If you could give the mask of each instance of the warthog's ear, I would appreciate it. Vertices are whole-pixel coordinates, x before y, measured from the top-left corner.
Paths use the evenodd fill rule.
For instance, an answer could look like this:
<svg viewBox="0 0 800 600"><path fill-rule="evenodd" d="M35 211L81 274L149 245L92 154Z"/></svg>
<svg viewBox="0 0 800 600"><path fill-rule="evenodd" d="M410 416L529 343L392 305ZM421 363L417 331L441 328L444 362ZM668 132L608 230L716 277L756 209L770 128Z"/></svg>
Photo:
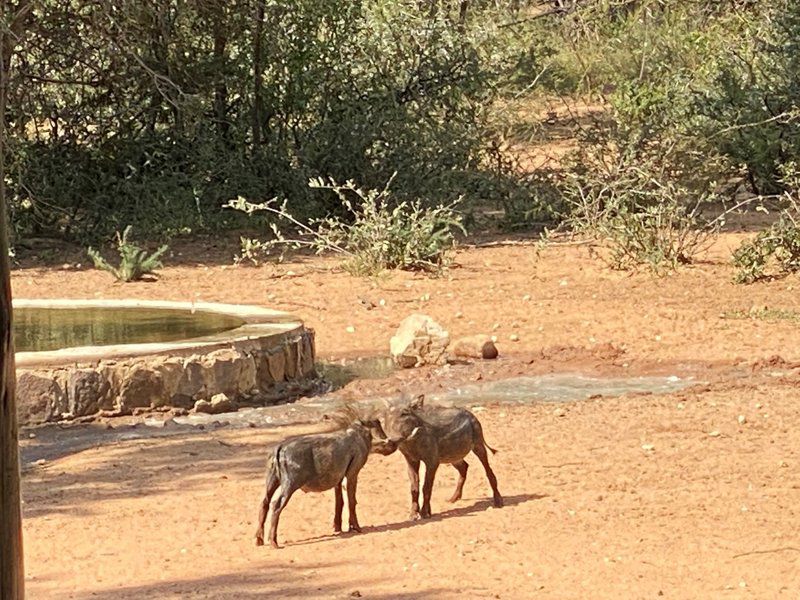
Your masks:
<svg viewBox="0 0 800 600"><path fill-rule="evenodd" d="M412 431L410 435L406 438L406 442L414 439L418 435L420 431L420 427L415 427Z"/></svg>
<svg viewBox="0 0 800 600"><path fill-rule="evenodd" d="M423 406L425 398L424 394L420 394L410 403L410 407L413 409L419 409L423 408Z"/></svg>

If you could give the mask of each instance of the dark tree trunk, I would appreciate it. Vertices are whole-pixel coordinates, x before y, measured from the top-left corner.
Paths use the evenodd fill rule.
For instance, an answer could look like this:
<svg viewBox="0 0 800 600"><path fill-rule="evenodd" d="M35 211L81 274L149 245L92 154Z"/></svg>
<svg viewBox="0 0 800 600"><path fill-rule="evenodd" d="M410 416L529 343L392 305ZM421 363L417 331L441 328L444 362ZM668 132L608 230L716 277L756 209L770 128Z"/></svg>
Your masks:
<svg viewBox="0 0 800 600"><path fill-rule="evenodd" d="M12 9L5 1L2 6L4 23L12 22L11 31L0 29L0 124L0 600L21 600L24 596L23 560L17 421L15 395L15 368L13 343L11 327L12 319L10 272L8 253L8 231L6 221L5 173L6 121L6 107L11 57L13 46L11 36L16 35L14 23L7 13ZM18 17L22 14L16 9L14 17ZM22 9L28 13L23 4Z"/></svg>
<svg viewBox="0 0 800 600"><path fill-rule="evenodd" d="M263 110L262 89L263 61L262 38L265 13L264 2L259 0L256 6L254 18L253 49L253 112L252 133L253 147L254 153L258 152L262 142Z"/></svg>

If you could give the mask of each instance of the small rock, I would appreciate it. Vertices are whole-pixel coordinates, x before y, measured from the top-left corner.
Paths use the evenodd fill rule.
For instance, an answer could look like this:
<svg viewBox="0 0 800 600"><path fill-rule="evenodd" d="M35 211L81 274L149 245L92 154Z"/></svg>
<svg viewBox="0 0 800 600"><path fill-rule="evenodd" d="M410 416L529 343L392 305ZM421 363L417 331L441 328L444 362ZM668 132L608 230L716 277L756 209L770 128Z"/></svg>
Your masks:
<svg viewBox="0 0 800 600"><path fill-rule="evenodd" d="M379 301L379 305L381 306L385 306L386 304L386 300L382 298Z"/></svg>
<svg viewBox="0 0 800 600"><path fill-rule="evenodd" d="M44 459L40 459L36 461L35 462L36 465L41 466L45 465L47 461Z"/></svg>
<svg viewBox="0 0 800 600"><path fill-rule="evenodd" d="M654 449L655 448L653 444L642 444L641 448L645 451L653 451Z"/></svg>
<svg viewBox="0 0 800 600"><path fill-rule="evenodd" d="M685 408L685 404L683 402L679 402L677 405L677 409L679 410L683 410Z"/></svg>
<svg viewBox="0 0 800 600"><path fill-rule="evenodd" d="M357 590L354 591L350 593L350 597L360 598L363 595Z"/></svg>
<svg viewBox="0 0 800 600"><path fill-rule="evenodd" d="M553 411L553 415L557 417L563 417L567 414L566 410L560 407L558 408L557 408Z"/></svg>
<svg viewBox="0 0 800 600"><path fill-rule="evenodd" d="M740 414L737 418L737 420L740 425L744 425L745 424L747 420L745 416Z"/></svg>
<svg viewBox="0 0 800 600"><path fill-rule="evenodd" d="M567 286L568 284L568 280L566 279L561 279L559 283L560 286Z"/></svg>
<svg viewBox="0 0 800 600"><path fill-rule="evenodd" d="M522 298L522 300L526 302L531 300L531 295L529 294L525 294Z"/></svg>
<svg viewBox="0 0 800 600"><path fill-rule="evenodd" d="M755 406L756 409L760 409L762 408L762 404L761 403L757 403Z"/></svg>
<svg viewBox="0 0 800 600"><path fill-rule="evenodd" d="M28 436L29 439L34 439L36 438L36 434L34 433L29 433Z"/></svg>
<svg viewBox="0 0 800 600"><path fill-rule="evenodd" d="M781 460L778 464L779 467L784 468L788 467L788 463L785 461Z"/></svg>
<svg viewBox="0 0 800 600"><path fill-rule="evenodd" d="M489 336L481 334L457 338L450 346L450 350L454 356L462 358L495 359L498 355L497 349L493 341Z"/></svg>
<svg viewBox="0 0 800 600"><path fill-rule="evenodd" d="M714 430L710 432L707 434L711 437L720 437L721 435L720 431L716 430Z"/></svg>
<svg viewBox="0 0 800 600"><path fill-rule="evenodd" d="M428 293L421 295L420 299L422 302L426 302L430 300L431 297L429 293Z"/></svg>
<svg viewBox="0 0 800 600"><path fill-rule="evenodd" d="M458 311L454 314L454 318L462 318L463 316L463 312L459 311Z"/></svg>
<svg viewBox="0 0 800 600"><path fill-rule="evenodd" d="M193 410L195 413L199 413L212 414L211 403L204 399L196 400Z"/></svg>
<svg viewBox="0 0 800 600"><path fill-rule="evenodd" d="M501 325L497 322L492 325L492 330L495 331L499 329Z"/></svg>
<svg viewBox="0 0 800 600"><path fill-rule="evenodd" d="M513 342L515 342L519 341L520 337L516 334L512 334L509 336L509 340Z"/></svg>

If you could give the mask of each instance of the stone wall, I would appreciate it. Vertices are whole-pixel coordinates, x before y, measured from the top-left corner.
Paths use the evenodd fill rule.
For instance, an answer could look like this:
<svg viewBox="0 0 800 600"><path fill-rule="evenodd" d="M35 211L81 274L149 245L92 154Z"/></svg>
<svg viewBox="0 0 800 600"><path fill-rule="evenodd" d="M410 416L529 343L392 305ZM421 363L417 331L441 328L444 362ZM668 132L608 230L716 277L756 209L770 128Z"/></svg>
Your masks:
<svg viewBox="0 0 800 600"><path fill-rule="evenodd" d="M156 409L162 407L191 408L197 400L209 400L212 396L222 393L238 404L257 405L280 402L315 379L315 351L313 330L303 330L280 337L272 336L230 343L212 350L184 355L157 355L54 368L17 369L17 401L20 424L31 424L72 419L98 414L125 415L139 409Z"/></svg>

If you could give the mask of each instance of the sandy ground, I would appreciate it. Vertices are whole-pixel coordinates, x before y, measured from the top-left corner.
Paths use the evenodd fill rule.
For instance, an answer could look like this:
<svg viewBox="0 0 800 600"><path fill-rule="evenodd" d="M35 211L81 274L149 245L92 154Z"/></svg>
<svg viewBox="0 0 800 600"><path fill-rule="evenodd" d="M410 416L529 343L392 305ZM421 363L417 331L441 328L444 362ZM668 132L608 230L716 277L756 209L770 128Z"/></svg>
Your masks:
<svg viewBox="0 0 800 600"><path fill-rule="evenodd" d="M489 442L501 451L491 458L508 505L501 509L489 508L487 482L474 458L462 502L447 505L456 471L443 467L434 492L434 518L424 522L407 522L408 490L402 457L372 457L358 485L363 535L331 537L333 494L297 494L284 513L279 534L285 549L255 548L253 538L267 444L296 430L228 430L117 444L66 455L24 473L26 567L29 598L236 598L279 597L340 598L635 598L800 597L800 419L798 415L800 339L790 311L798 310L797 277L740 287L731 283L726 254L740 238L725 235L699 265L663 279L609 271L582 246L551 249L538 256L533 247L516 245L462 250L450 275L437 281L401 272L376 281L355 279L331 269L332 261L319 259L259 268L233 268L222 259L166 268L158 282L122 285L95 271L25 268L13 274L14 294L19 297L126 297L258 303L296 312L316 329L320 357L371 356L385 353L391 333L404 316L419 309L439 319L455 335L482 331L496 334L505 363L474 365L463 371L464 378L573 367L621 371L706 369L714 383L672 395L598 399L568 405L562 417L551 404L522 407L487 406L479 413ZM387 383L354 382L342 393L362 394L389 386L414 387L414 374ZM730 318L763 306L784 311L783 318ZM421 387L435 385L437 372L420 372ZM725 380L733 366L746 377Z"/></svg>

